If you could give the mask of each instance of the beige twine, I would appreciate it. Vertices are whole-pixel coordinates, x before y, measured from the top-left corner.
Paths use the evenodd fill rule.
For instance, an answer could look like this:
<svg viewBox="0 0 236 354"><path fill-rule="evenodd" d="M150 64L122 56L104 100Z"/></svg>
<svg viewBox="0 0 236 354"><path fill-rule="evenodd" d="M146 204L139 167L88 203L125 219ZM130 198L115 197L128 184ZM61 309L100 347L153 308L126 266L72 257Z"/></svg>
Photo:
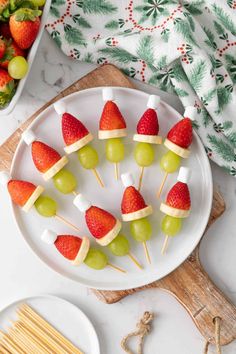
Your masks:
<svg viewBox="0 0 236 354"><path fill-rule="evenodd" d="M133 354L133 353L127 346L127 341L132 337L138 336L139 338L138 346L138 350L137 354L143 354L143 347L144 337L150 332L151 328L150 324L149 323L153 320L154 316L154 314L147 311L145 311L141 319L136 325L137 330L130 333L122 339L121 344L122 349L127 353L129 354Z"/></svg>
<svg viewBox="0 0 236 354"><path fill-rule="evenodd" d="M220 324L221 320L220 317L215 317L214 321L215 327L215 336L216 350L217 354L221 354L222 353L221 349L220 340ZM207 354L208 353L209 345L210 344L208 340L205 345L204 352L203 354Z"/></svg>

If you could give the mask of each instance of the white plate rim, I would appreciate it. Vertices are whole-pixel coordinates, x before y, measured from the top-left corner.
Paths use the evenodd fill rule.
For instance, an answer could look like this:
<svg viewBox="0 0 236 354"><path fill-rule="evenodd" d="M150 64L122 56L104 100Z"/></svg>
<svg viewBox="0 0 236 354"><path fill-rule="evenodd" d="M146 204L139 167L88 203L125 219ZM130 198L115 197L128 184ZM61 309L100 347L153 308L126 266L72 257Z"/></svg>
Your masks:
<svg viewBox="0 0 236 354"><path fill-rule="evenodd" d="M200 138L193 129L193 134L198 143L201 153L204 158L204 163L208 178L209 189L208 206L208 212L204 216L204 222L202 222L202 226L200 231L199 236L195 241L191 250L188 255L179 262L176 267L169 271L164 272L162 276L147 282L144 280L142 281L134 287L133 285L123 287L119 286L100 286L89 284L85 281L81 280L81 281L76 280L73 276L63 274L59 271L52 267L46 262L42 259L40 255L33 249L27 241L22 230L20 225L17 221L17 217L15 211L16 206L10 201L12 210L14 217L14 221L21 235L29 248L37 257L45 265L50 269L54 271L62 276L70 279L84 286L97 290L106 290L111 291L128 290L134 288L138 288L152 283L153 282L160 280L177 269L191 254L200 242L208 223L212 207L213 199L213 186L212 171L210 165L210 163L203 145ZM60 98L60 100L69 98L73 98L73 96L86 94L95 91L101 90L106 86L101 86L99 87L90 88L75 92L66 96ZM130 91L149 97L149 94L141 90L137 89L123 87L117 86L110 86L113 90ZM10 173L11 175L14 168L15 161L17 157L18 151L23 143L24 144L22 137L18 144L11 163ZM26 129L31 129L40 120L42 115L48 110L52 108L53 104L51 104L37 116L33 122ZM183 116L170 105L161 99L162 104L166 105L171 112L179 119Z"/></svg>

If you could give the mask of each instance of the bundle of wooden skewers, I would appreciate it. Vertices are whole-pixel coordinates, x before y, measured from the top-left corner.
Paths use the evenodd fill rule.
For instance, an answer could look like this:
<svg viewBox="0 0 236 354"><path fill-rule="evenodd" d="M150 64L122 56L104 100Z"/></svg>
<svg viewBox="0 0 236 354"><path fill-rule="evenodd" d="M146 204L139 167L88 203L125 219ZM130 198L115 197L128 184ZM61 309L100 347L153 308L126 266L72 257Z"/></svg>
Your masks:
<svg viewBox="0 0 236 354"><path fill-rule="evenodd" d="M38 314L30 307L26 304L23 304L17 311L18 318L6 332L0 331L1 338L0 339L0 353L3 354L71 354L83 354L82 352Z"/></svg>

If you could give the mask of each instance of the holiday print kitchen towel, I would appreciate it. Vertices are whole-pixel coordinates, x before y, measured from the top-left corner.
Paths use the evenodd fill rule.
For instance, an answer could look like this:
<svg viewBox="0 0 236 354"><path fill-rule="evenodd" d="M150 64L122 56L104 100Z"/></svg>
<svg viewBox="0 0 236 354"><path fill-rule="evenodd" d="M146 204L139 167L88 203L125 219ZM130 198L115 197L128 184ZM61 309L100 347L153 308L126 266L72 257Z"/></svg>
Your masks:
<svg viewBox="0 0 236 354"><path fill-rule="evenodd" d="M235 88L236 78L236 0L186 0L180 1L168 0L52 0L50 13L46 27L51 36L65 54L78 60L100 64L113 63L122 69L128 75L166 91L178 95L184 106L191 105L197 106L198 116L194 123L195 128L202 140L208 155L211 159L228 171L231 175L236 176L236 96Z"/></svg>

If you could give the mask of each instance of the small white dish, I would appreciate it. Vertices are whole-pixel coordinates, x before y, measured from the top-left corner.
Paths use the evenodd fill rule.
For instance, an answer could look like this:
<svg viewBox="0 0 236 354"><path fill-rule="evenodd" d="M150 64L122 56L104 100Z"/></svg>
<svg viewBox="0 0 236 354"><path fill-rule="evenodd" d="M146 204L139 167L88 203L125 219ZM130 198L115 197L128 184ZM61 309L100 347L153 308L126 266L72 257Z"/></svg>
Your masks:
<svg viewBox="0 0 236 354"><path fill-rule="evenodd" d="M61 298L50 295L43 295L39 296L31 297L19 300L9 305L0 311L0 330L6 330L10 325L10 320L14 321L17 320L16 310L23 304L27 304L30 306L40 315L65 337L69 340L85 354L100 354L100 351L98 337L92 324L85 314L76 306L69 302Z"/></svg>

